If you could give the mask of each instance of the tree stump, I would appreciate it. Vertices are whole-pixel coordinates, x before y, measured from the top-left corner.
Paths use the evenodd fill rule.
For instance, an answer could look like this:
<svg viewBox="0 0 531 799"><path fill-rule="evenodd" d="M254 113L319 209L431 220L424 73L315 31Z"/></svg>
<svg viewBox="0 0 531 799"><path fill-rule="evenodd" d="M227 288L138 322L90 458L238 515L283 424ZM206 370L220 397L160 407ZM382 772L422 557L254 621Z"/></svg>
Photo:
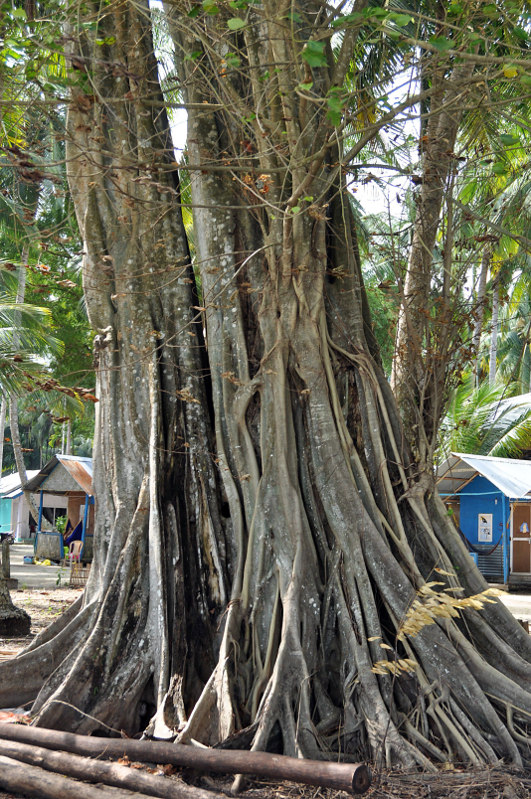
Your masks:
<svg viewBox="0 0 531 799"><path fill-rule="evenodd" d="M29 633L31 625L31 618L24 610L14 605L11 599L8 587L2 574L0 577L0 636L5 637L20 637L25 636Z"/></svg>

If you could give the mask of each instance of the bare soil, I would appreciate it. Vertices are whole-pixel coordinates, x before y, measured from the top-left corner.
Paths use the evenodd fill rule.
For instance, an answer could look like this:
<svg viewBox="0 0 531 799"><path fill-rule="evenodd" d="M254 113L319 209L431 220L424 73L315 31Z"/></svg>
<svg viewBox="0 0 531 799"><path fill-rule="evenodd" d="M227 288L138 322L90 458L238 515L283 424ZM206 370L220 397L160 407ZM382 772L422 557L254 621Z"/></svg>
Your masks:
<svg viewBox="0 0 531 799"><path fill-rule="evenodd" d="M35 636L47 627L52 621L63 613L79 596L82 592L83 588L75 588L60 587L49 590L43 589L17 589L11 591L11 597L14 604L27 612L30 616L32 622L29 635L21 638L0 637L0 661L11 658L16 655L32 641Z"/></svg>

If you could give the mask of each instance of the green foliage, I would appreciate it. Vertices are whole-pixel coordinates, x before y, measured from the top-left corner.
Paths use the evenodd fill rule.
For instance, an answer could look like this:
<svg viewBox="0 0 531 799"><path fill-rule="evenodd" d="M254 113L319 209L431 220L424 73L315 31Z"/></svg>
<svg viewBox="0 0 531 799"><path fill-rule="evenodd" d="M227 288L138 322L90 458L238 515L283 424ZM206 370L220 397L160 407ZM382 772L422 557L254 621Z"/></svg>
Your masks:
<svg viewBox="0 0 531 799"><path fill-rule="evenodd" d="M506 398L507 391L504 385L489 386L485 381L479 388L473 388L472 378L468 378L453 393L446 416L441 427L439 460L444 460L452 451L465 453L506 457L518 457L530 449L531 435L531 405L528 398Z"/></svg>
<svg viewBox="0 0 531 799"><path fill-rule="evenodd" d="M55 520L55 526L58 532L62 534L64 534L66 528L67 522L67 517L65 516L58 516Z"/></svg>
<svg viewBox="0 0 531 799"><path fill-rule="evenodd" d="M64 173L64 110L49 104L39 105L45 96L59 98L72 85L87 82L84 73L73 81L67 78L64 59L56 52L53 23L44 30L21 14L7 14L11 35L21 44L16 64L5 50L0 52L0 75L9 70L9 80L2 83L1 102L11 110L2 117L0 161L0 242L4 263L0 267L0 289L3 293L0 320L0 355L3 359L0 380L1 389L32 394L26 406L35 408L22 419L23 447L31 451L36 443L40 457L50 438L56 438L53 428L62 426L53 419L83 415L84 405L73 390L70 396L54 388L83 385L91 391L94 384L91 356L91 336L83 306L79 271L81 246ZM19 269L25 270L25 305L15 304ZM93 404L89 403L88 419L93 419ZM58 8L58 25L64 10ZM83 434L89 433L84 424Z"/></svg>
<svg viewBox="0 0 531 799"><path fill-rule="evenodd" d="M227 25L230 30L235 31L242 29L246 26L246 21L240 18L236 17L235 18L231 18L227 20Z"/></svg>
<svg viewBox="0 0 531 799"><path fill-rule="evenodd" d="M305 44L301 54L303 59L312 67L316 68L319 67L325 67L327 64L327 59L325 51L325 42L322 42L310 40Z"/></svg>

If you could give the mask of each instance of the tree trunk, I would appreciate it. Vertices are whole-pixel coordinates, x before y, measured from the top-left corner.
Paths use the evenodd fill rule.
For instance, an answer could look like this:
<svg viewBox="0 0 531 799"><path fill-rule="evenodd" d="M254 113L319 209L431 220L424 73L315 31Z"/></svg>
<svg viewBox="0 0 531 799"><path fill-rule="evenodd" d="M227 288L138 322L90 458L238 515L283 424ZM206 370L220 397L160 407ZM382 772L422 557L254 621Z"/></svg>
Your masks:
<svg viewBox="0 0 531 799"><path fill-rule="evenodd" d="M357 31L344 37L335 67L327 47L328 66L312 67L299 54L324 12L321 2L297 4L297 17L284 24L292 0L270 0L247 8L244 32L225 6L210 15L185 0L167 11L189 113L188 161L194 222L194 270L181 214L181 192L154 60L147 3L82 6L99 27L67 32L74 60L90 71L90 94L82 73L72 97L67 128L69 181L84 242L84 284L90 318L95 329L98 384L94 485L97 499L94 562L79 614L58 621L17 659L0 665L0 700L31 701L37 725L90 732L105 727L132 733L147 726L151 734L213 744L241 734L256 750L274 746L293 756L365 757L433 769L431 761L522 762L531 703L530 639L497 599L483 608L479 595L487 587L447 517L428 473L418 476L395 402L378 362L360 273L350 201L338 160L344 157L324 100L343 79ZM419 250L429 245L423 216L416 232Z"/></svg>
<svg viewBox="0 0 531 799"><path fill-rule="evenodd" d="M492 304L491 327L491 331L489 353L489 385L493 386L496 381L499 322L500 285L499 276L494 277L492 289Z"/></svg>
<svg viewBox="0 0 531 799"><path fill-rule="evenodd" d="M5 431L6 421L7 403L7 399L5 395L2 395L0 406L0 478L2 477L3 465L3 455L4 449Z"/></svg>
<svg viewBox="0 0 531 799"><path fill-rule="evenodd" d="M137 792L133 793L112 788L107 789L86 784L61 775L51 773L35 766L28 765L9 757L0 756L0 786L10 791L23 792L24 796L39 799L61 799L65 796L75 796L79 799L152 799L152 795Z"/></svg>
<svg viewBox="0 0 531 799"><path fill-rule="evenodd" d="M70 455L72 454L72 421L69 417L66 422L65 449L65 454Z"/></svg>
<svg viewBox="0 0 531 799"><path fill-rule="evenodd" d="M479 351L481 336L483 330L483 326L487 301L486 290L487 280L492 254L491 246L487 244L484 249L481 261L477 292L476 293L476 315L471 343L473 358L473 371L476 387L478 387L480 382Z"/></svg>
<svg viewBox="0 0 531 799"><path fill-rule="evenodd" d="M122 767L99 762L98 758L126 758L134 762L168 764L203 773L241 773L278 781L284 780L354 793L364 793L370 785L370 777L366 765L356 763L328 763L296 759L269 753L253 753L232 749L215 749L185 746L180 744L143 740L98 738L94 736L81 736L63 732L4 724L0 724L0 754L37 764L48 759L47 768L78 777L85 777L92 781L101 781L134 789L131 779L128 785L123 778L123 772L131 771ZM175 785L175 792L171 791L172 783L163 787L165 780L143 776L143 780L136 785L137 790L144 788L148 793L149 779L154 788L160 788L153 794L168 799L182 799L183 788ZM214 799L211 793L186 786L190 791L192 799ZM62 750L54 757L51 750ZM117 777L116 782L111 782L107 777ZM67 752L85 757L67 756Z"/></svg>
<svg viewBox="0 0 531 799"><path fill-rule="evenodd" d="M437 441L437 431L447 397L447 378L456 341L456 327L449 333L448 328L455 302L460 296L461 284L449 272L451 265L451 242L454 231L449 231L444 255L442 284L448 289L439 294L434 288L434 250L441 223L441 213L446 192L451 192L456 166L455 144L464 108L464 98L474 71L473 62L461 62L454 65L450 75L445 75L448 67L444 58L434 54L423 57L430 62L424 69L425 80L429 75L433 87L430 102L430 112L422 141L422 163L421 184L416 200L416 214L397 326L396 342L391 381L401 412L407 434L412 445L414 458L420 475L431 469Z"/></svg>
<svg viewBox="0 0 531 799"><path fill-rule="evenodd" d="M85 783L94 783L113 786L125 790L125 798L138 799L139 794L166 799L214 799L215 794L181 783L177 783L166 777L147 773L125 765L106 762L99 759L78 756L37 746L7 741L0 738L0 757L13 759L19 763L19 781L17 785L15 774L11 776L12 781L9 786L13 790L25 790L24 781L27 777L25 770L26 765L41 768L48 772L55 772L55 778L49 774L40 775L50 780L57 792L53 795L62 799L68 787L73 795L79 796L78 787L86 788ZM63 783L64 777L71 777L81 781L79 783ZM94 799L101 799L101 795L99 791L91 793ZM30 768L30 772L39 777L39 772ZM109 756L102 747L102 757ZM113 797L115 792L102 795ZM120 753L118 757L123 758L125 753ZM59 742L58 749L62 748ZM37 795L42 799L42 794Z"/></svg>
<svg viewBox="0 0 531 799"><path fill-rule="evenodd" d="M27 636L30 630L31 619L27 612L13 604L4 574L0 571L0 636L9 638L14 637Z"/></svg>

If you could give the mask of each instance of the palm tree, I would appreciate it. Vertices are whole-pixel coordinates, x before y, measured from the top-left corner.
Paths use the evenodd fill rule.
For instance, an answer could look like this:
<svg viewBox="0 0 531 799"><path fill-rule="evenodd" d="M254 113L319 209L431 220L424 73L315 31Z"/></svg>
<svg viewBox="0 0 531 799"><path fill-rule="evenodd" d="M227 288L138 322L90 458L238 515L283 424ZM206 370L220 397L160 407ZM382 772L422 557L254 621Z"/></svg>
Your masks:
<svg viewBox="0 0 531 799"><path fill-rule="evenodd" d="M441 461L447 458L452 451L457 452L504 457L520 457L531 448L531 395L507 397L506 387L499 384L492 386L485 380L478 388L474 387L474 375L469 375L468 379L453 392L447 413L441 425L438 460Z"/></svg>

